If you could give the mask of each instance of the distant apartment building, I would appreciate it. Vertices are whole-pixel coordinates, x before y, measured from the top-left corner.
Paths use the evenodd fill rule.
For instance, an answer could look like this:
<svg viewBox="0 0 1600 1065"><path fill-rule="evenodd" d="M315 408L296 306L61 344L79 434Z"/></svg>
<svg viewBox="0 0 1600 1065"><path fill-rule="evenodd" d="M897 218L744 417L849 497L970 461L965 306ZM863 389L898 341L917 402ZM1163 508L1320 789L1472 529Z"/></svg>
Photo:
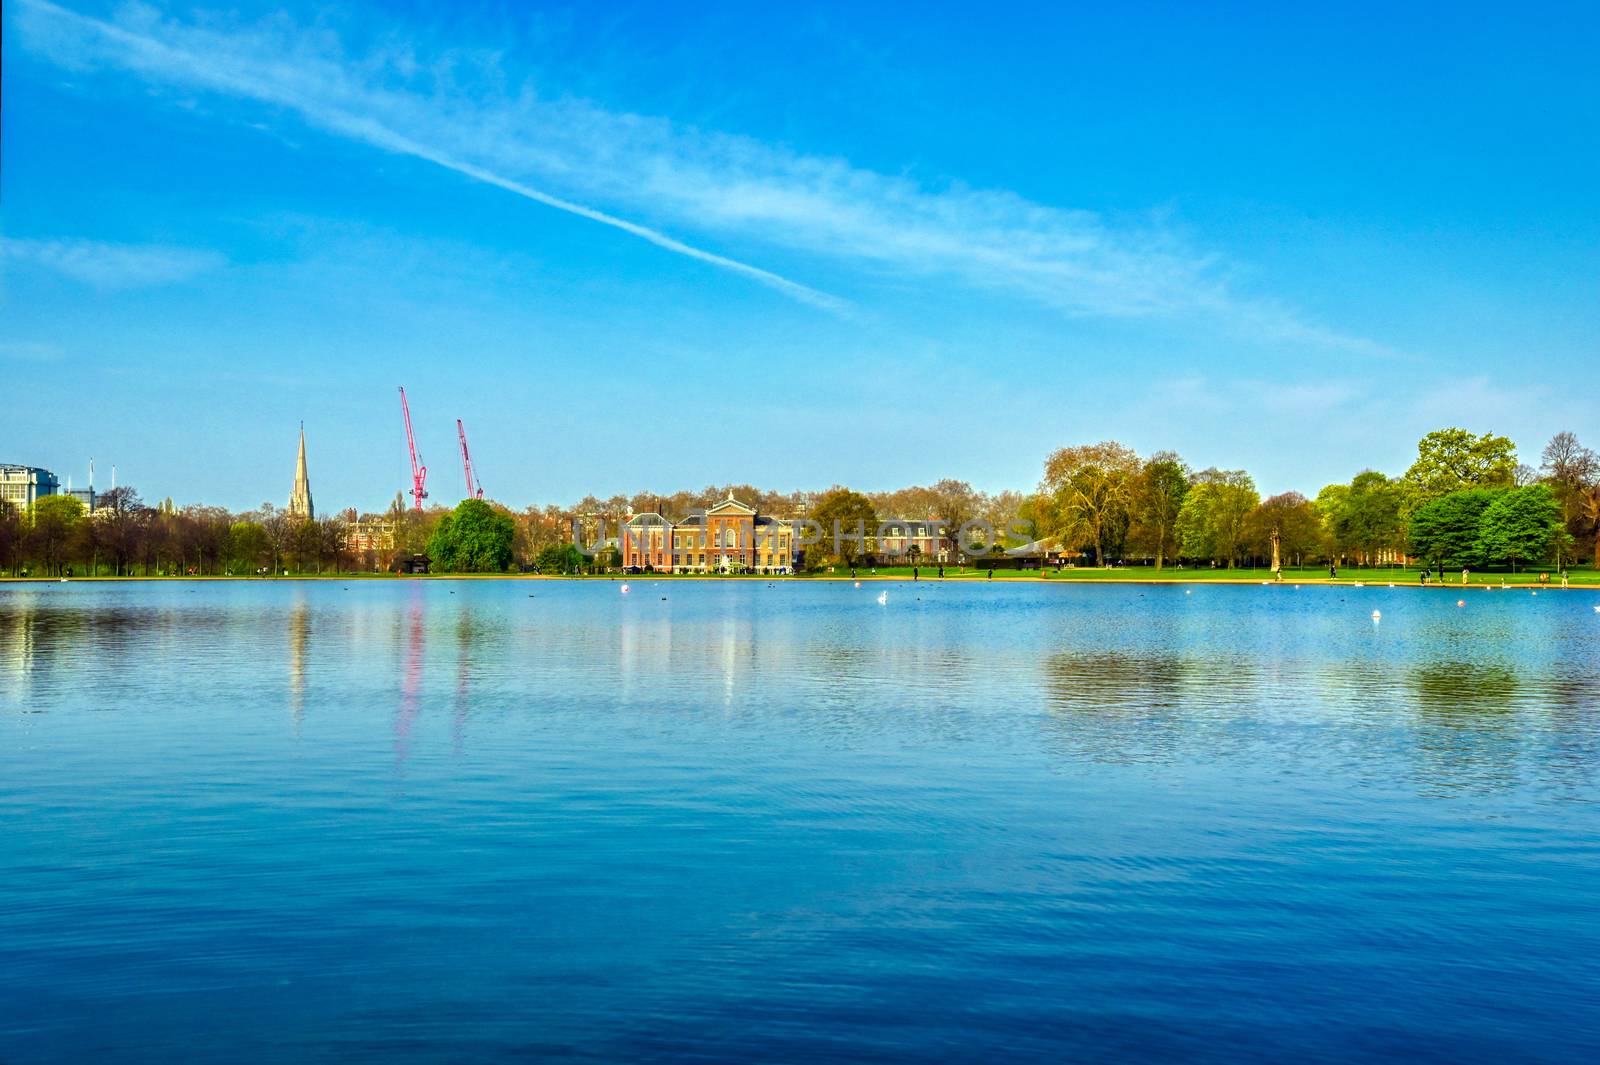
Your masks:
<svg viewBox="0 0 1600 1065"><path fill-rule="evenodd" d="M39 498L59 493L60 484L56 475L45 469L20 465L0 464L0 500L9 503L20 510L29 507Z"/></svg>
<svg viewBox="0 0 1600 1065"><path fill-rule="evenodd" d="M874 558L906 564L923 563L951 564L958 559L953 543L954 529L947 535L940 521L923 519L884 519L878 525Z"/></svg>
<svg viewBox="0 0 1600 1065"><path fill-rule="evenodd" d="M391 520L360 520L348 524L346 538L347 548L357 556L369 551L380 554L393 551L395 543L396 523Z"/></svg>
<svg viewBox="0 0 1600 1065"><path fill-rule="evenodd" d="M624 568L662 572L728 572L791 573L797 563L799 547L793 521L759 514L756 509L730 496L707 510L674 522L655 512L636 515L622 526L619 545Z"/></svg>

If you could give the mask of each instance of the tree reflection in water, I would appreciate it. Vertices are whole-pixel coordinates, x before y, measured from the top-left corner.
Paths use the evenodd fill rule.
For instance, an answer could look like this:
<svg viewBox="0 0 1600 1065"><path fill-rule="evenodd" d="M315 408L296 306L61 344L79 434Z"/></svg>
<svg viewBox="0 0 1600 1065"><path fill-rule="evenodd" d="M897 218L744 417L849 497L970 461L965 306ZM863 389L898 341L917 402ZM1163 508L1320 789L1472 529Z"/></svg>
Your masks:
<svg viewBox="0 0 1600 1065"><path fill-rule="evenodd" d="M1137 656L1116 652L1061 652L1050 655L1044 662L1044 687L1050 703L1052 742L1076 756L1118 763L1167 762L1195 752L1215 757L1234 753L1248 738L1252 704L1260 688L1262 672L1248 658L1156 654Z"/></svg>
<svg viewBox="0 0 1600 1065"><path fill-rule="evenodd" d="M1543 689L1528 686L1516 671L1501 665L1465 662L1451 662L1410 669L1406 686L1412 698L1415 720L1412 747L1416 760L1419 785L1425 790L1499 790L1516 786L1521 776L1519 767L1525 744L1541 745L1546 725L1538 708L1528 704L1535 691L1543 698Z"/></svg>

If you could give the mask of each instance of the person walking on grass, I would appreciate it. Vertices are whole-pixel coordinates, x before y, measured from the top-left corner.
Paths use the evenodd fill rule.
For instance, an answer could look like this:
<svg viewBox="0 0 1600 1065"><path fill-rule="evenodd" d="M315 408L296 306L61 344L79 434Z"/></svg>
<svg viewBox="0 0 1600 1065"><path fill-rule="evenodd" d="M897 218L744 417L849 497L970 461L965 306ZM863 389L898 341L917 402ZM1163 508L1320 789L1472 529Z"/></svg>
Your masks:
<svg viewBox="0 0 1600 1065"><path fill-rule="evenodd" d="M1420 586L1424 588L1427 586L1429 572L1427 569L1423 569L1419 574Z"/></svg>
<svg viewBox="0 0 1600 1065"><path fill-rule="evenodd" d="M1463 567L1461 574L1461 584L1464 586L1468 584L1469 578L1469 567Z"/></svg>

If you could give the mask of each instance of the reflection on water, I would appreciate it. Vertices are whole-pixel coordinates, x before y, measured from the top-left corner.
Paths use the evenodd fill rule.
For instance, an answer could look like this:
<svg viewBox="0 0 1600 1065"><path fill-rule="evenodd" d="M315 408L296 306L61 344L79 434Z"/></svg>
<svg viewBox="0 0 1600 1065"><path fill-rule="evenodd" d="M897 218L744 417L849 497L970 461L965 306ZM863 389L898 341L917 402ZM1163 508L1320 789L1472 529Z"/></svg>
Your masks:
<svg viewBox="0 0 1600 1065"><path fill-rule="evenodd" d="M423 591L421 585L408 589L409 601L404 610L405 639L403 655L403 679L399 703L394 726L396 760L402 762L406 759L410 734L419 710L423 676L425 641Z"/></svg>
<svg viewBox="0 0 1600 1065"><path fill-rule="evenodd" d="M1600 676L1537 678L1498 662L1451 661L1412 667L1406 674L1416 711L1414 746L1419 786L1429 790L1470 789L1513 789L1532 773L1576 787L1593 780L1596 770L1595 719L1600 707Z"/></svg>
<svg viewBox="0 0 1600 1065"><path fill-rule="evenodd" d="M288 619L289 702L292 722L298 735L302 721L304 704L306 677L306 657L310 634L310 609L303 597L298 597L290 608Z"/></svg>
<svg viewBox="0 0 1600 1065"><path fill-rule="evenodd" d="M1228 752L1237 744L1236 725L1261 696L1262 673L1246 658L1230 656L1200 657L1151 652L1146 655L1094 652L1058 652L1044 660L1044 687L1053 708L1050 723L1054 745L1075 755L1112 762L1165 761L1187 752L1215 758Z"/></svg>
<svg viewBox="0 0 1600 1065"><path fill-rule="evenodd" d="M1120 1060L1593 1059L1599 1051L1600 927L1591 917L1600 877L1600 617L1581 596L1487 596L1465 609L1414 590L896 586L788 583L548 582L0 584L0 884L1 1053L8 1061L469 1060Z"/></svg>

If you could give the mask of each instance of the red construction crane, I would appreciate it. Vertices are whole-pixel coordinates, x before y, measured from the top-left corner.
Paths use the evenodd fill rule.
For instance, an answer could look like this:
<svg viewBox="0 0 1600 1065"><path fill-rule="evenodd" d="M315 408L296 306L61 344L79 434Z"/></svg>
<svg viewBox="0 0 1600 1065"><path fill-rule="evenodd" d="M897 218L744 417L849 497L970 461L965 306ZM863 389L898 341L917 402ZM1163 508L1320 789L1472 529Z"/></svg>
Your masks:
<svg viewBox="0 0 1600 1065"><path fill-rule="evenodd" d="M458 418L457 425L466 483L467 497L482 500L484 492L481 483L475 484L470 454L462 420Z"/></svg>
<svg viewBox="0 0 1600 1065"><path fill-rule="evenodd" d="M423 511L423 501L427 496L425 485L427 467L421 463L415 444L410 415L403 386L399 389L412 470L413 482L412 493L416 511Z"/></svg>

